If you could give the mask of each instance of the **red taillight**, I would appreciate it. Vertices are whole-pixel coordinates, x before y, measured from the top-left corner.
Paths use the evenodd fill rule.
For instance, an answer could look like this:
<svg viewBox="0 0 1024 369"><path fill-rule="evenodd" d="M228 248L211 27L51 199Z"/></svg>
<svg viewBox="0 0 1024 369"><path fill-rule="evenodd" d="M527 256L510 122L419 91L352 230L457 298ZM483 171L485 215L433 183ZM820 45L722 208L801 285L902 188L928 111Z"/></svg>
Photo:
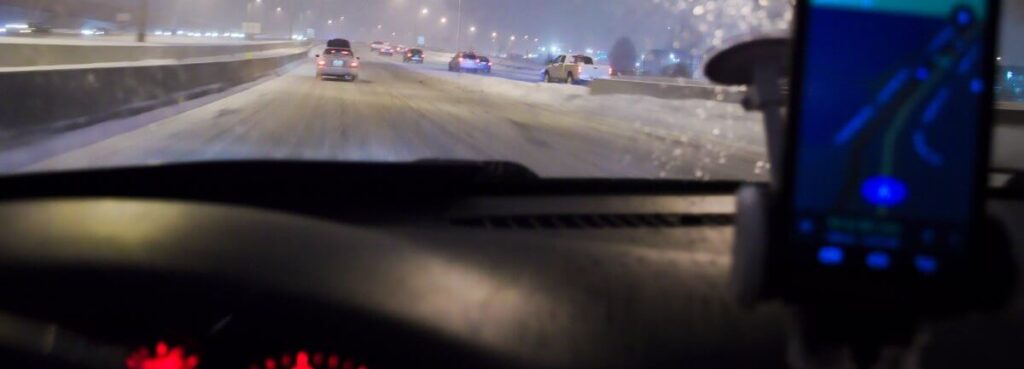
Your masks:
<svg viewBox="0 0 1024 369"><path fill-rule="evenodd" d="M614 70L613 68L609 68L609 76L613 76L614 74Z"/></svg>
<svg viewBox="0 0 1024 369"><path fill-rule="evenodd" d="M351 63L351 67L356 68L358 68L360 64L359 63L358 61L354 61Z"/></svg>
<svg viewBox="0 0 1024 369"><path fill-rule="evenodd" d="M464 60L463 58L459 58L458 60L461 64Z"/></svg>
<svg viewBox="0 0 1024 369"><path fill-rule="evenodd" d="M487 64L488 66L492 66L494 64L492 62L488 62Z"/></svg>
<svg viewBox="0 0 1024 369"><path fill-rule="evenodd" d="M326 61L324 60L318 60L317 63L319 66L324 66L326 65Z"/></svg>

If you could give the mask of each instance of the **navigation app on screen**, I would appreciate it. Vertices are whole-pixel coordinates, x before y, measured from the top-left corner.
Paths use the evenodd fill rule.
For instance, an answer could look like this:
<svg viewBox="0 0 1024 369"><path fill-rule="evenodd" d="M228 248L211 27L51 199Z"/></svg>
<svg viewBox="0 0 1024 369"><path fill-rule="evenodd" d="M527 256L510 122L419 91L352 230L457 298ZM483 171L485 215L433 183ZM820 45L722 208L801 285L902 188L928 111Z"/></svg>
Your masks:
<svg viewBox="0 0 1024 369"><path fill-rule="evenodd" d="M960 248L973 206L976 137L981 133L980 115L988 82L983 78L985 46L986 1L978 0L811 0L806 20L803 71L799 118L794 195L797 242L815 248L816 262L828 266L856 264L869 269L888 270L901 263L927 274L941 269L941 256Z"/></svg>

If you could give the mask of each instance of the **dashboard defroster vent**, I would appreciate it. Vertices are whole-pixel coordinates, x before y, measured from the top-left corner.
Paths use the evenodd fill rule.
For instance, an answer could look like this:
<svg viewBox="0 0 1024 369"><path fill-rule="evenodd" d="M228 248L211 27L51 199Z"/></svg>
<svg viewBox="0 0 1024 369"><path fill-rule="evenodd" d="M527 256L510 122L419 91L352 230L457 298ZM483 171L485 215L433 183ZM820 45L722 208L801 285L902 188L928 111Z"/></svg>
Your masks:
<svg viewBox="0 0 1024 369"><path fill-rule="evenodd" d="M451 224L462 227L490 229L577 229L581 230L598 229L647 228L672 228L717 225L732 225L734 216L730 214L556 214L554 215L513 215L461 217L452 219Z"/></svg>

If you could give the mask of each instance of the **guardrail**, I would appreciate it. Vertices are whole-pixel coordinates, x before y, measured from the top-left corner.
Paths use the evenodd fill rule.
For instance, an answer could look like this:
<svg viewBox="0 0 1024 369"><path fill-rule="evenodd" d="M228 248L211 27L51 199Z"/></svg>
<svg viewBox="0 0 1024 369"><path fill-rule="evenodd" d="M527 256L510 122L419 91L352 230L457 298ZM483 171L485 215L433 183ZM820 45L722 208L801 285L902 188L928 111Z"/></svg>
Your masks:
<svg viewBox="0 0 1024 369"><path fill-rule="evenodd" d="M129 116L220 91L270 75L291 63L308 57L308 47L279 52L267 57L240 57L209 61L110 67L87 67L71 69L34 70L0 73L0 99L5 107L0 110L0 142L9 147L37 137L83 127L115 118Z"/></svg>
<svg viewBox="0 0 1024 369"><path fill-rule="evenodd" d="M149 44L135 45L69 44L0 43L0 67L21 67L123 62L131 62L143 60L178 60L257 52L295 47L300 44L295 42L272 42L264 43L225 45L153 45Z"/></svg>

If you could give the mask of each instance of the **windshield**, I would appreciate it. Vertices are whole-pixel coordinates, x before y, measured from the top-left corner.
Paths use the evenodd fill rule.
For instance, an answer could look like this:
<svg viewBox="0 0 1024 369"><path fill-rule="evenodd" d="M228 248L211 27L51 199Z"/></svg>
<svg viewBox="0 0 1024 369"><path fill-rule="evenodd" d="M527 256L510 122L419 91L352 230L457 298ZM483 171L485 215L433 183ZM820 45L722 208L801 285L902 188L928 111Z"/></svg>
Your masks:
<svg viewBox="0 0 1024 369"><path fill-rule="evenodd" d="M162 0L16 0L0 6L0 81L4 107L0 113L0 174L217 161L276 160L367 162L405 162L425 160L505 161L522 164L544 178L618 178L766 182L770 169L761 114L743 109L743 88L714 86L704 75L703 66L712 54L740 41L788 32L793 19L792 0L600 0L580 1L430 0L410 1L388 0ZM995 90L1003 109L1019 109L1024 100L1024 7L1020 1L1007 1ZM329 40L344 40L361 57L342 68L314 57L341 52L327 46ZM583 75L565 68L560 77L546 74L573 61L596 65ZM389 45L409 45L409 54L424 58L407 58ZM486 56L489 63L458 63L459 51L465 60Z"/></svg>
<svg viewBox="0 0 1024 369"><path fill-rule="evenodd" d="M587 56L575 56L574 59L574 63L581 64L590 65L594 64L594 63L593 59Z"/></svg>
<svg viewBox="0 0 1024 369"><path fill-rule="evenodd" d="M352 51L345 49L327 49L324 51L324 55L335 55L348 56L352 55Z"/></svg>

